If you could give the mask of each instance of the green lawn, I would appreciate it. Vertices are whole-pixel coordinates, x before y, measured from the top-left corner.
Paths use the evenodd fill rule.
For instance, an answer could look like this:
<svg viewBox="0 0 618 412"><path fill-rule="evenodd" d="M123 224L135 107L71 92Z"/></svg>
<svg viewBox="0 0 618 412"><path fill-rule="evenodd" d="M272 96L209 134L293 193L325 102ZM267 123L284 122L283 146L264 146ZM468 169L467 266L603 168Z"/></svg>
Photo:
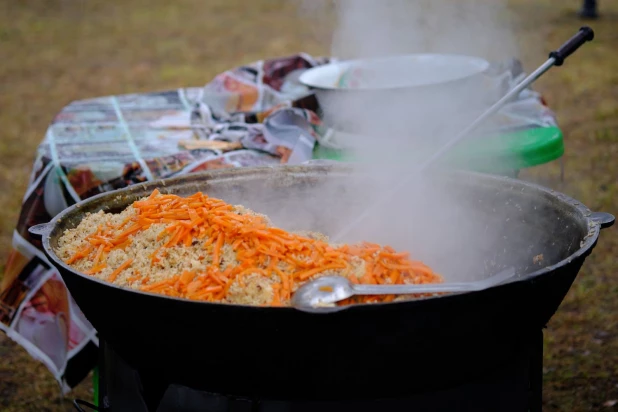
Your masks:
<svg viewBox="0 0 618 412"><path fill-rule="evenodd" d="M313 54L327 54L329 36L310 25L316 22L300 18L295 2L282 0L182 0L171 2L160 0L103 1L99 0L0 0L0 205L0 273L6 257L36 147L41 140L49 121L63 106L73 100L94 96L202 85L223 69L262 58L304 51ZM602 1L603 19L593 23L598 38L579 52L564 67L552 71L536 85L557 112L566 137L566 182L560 182L557 163L524 172L523 178L534 179L576 197L595 210L618 213L618 4ZM575 411L612 410L603 403L618 397L618 275L615 258L618 248L618 230L607 230L546 332L544 403L546 411ZM71 410L69 399L61 398L51 374L0 333L0 411L50 411ZM571 36L581 23L574 16L580 0L558 1L540 0L511 0L511 8L517 17L521 55L528 71L545 59L546 53ZM87 380L70 397L91 398L91 386Z"/></svg>

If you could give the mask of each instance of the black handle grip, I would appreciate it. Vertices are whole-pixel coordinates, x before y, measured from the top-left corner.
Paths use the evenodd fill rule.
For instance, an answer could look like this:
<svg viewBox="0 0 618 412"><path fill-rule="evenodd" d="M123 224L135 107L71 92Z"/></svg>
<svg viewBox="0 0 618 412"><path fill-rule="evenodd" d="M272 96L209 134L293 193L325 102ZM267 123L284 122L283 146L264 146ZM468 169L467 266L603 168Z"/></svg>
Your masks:
<svg viewBox="0 0 618 412"><path fill-rule="evenodd" d="M565 43L557 50L553 51L548 56L555 59L555 66L561 66L564 62L565 59L573 53L581 46L586 42L594 39L594 32L589 26L585 26L580 28L579 32L570 39Z"/></svg>

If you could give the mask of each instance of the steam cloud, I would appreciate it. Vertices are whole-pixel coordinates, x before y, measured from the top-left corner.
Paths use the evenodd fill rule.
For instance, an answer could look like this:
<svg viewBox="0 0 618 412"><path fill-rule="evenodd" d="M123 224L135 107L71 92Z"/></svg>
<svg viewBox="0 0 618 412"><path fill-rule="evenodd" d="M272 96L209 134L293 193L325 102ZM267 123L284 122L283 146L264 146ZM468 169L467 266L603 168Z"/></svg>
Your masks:
<svg viewBox="0 0 618 412"><path fill-rule="evenodd" d="M277 208L254 205L255 209L273 213L274 223L290 229L315 229L333 235L355 216L403 176L415 173L419 159L437 149L442 142L471 121L496 100L495 90L479 89L458 94L452 89L420 97L395 93L368 95L357 100L334 98L327 110L330 115L329 121L353 129L354 135L345 142L351 152L362 161L363 177L351 179L343 191L340 182L321 185L318 196L314 191L308 196L289 190L286 195L303 199L281 201L286 206ZM332 37L331 54L340 59L355 59L419 53L449 53L479 57L493 61L518 55L505 0L298 0L301 12L315 21L318 28L324 31L327 22L335 21ZM425 179L417 179L414 183L395 194L343 241L350 242L364 240L391 245L400 250L409 250L414 258L423 260L450 280L477 278L498 251L491 249L503 235L501 225L494 223L509 220L506 215L489 225L477 208L477 199L463 191L455 191ZM499 270L486 267L485 275Z"/></svg>

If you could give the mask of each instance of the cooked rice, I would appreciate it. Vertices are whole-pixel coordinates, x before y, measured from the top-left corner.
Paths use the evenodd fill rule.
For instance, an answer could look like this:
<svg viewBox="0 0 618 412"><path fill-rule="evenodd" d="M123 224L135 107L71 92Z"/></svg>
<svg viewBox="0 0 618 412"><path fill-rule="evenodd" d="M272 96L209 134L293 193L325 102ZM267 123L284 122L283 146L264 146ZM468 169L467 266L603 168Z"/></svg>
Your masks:
<svg viewBox="0 0 618 412"><path fill-rule="evenodd" d="M352 246L330 245L326 236L315 232L298 232L292 234L279 230L283 237L271 244L269 251L247 248L246 243L230 235L232 229L216 232L213 220L193 226L194 220L181 220L190 224L178 225L179 220L145 218L136 203L117 214L100 212L87 214L76 228L65 231L59 240L56 254L76 270L124 287L192 299L244 305L289 305L290 295L306 281L325 275L342 275L360 283L392 283L395 278L397 283L441 283L441 278L421 263L402 259L389 248L366 244ZM223 212L229 223L230 213L240 216L238 234L247 229L245 218L260 222L269 230L276 230L268 218L241 206L232 206L231 211ZM140 207L154 200L164 205L163 200L182 205L175 209L184 213L189 200L156 193L140 201ZM180 233L187 226L190 238L168 247L174 229ZM344 259L345 267L325 267L320 271L316 256L322 261ZM393 301L395 296L387 297L357 297L346 303L362 302ZM244 260L259 263L253 268L244 268L238 258L240 251L245 255L255 255ZM219 265L214 263L217 235L222 237ZM127 236L120 235L140 222L140 218L149 222ZM202 209L204 219L217 219L214 205L210 210ZM284 249L286 261L272 262L280 253ZM200 231L213 230L212 236L199 237ZM212 203L221 209L222 202L215 198ZM127 267L118 273L123 264ZM212 199L200 194L203 199ZM396 269L405 264L405 269Z"/></svg>

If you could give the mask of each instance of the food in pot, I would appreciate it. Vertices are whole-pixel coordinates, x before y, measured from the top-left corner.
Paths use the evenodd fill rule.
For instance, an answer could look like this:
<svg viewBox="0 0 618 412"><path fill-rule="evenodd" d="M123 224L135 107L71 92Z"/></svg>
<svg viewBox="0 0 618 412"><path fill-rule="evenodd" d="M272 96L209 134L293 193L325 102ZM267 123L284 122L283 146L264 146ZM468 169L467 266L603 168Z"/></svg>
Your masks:
<svg viewBox="0 0 618 412"><path fill-rule="evenodd" d="M234 304L269 306L288 306L293 293L305 282L324 275L342 275L355 283L374 284L413 284L442 282L442 278L420 261L411 260L408 253L400 253L389 247L365 242L355 245L331 245L325 235L313 232L293 233L275 227L267 217L240 206L234 206L200 192L185 198L155 190L150 196L135 202L120 213L88 213L76 228L68 230L60 237L56 254L74 269L117 285L143 291L196 300ZM387 302L404 297L388 296L355 296L340 304Z"/></svg>

